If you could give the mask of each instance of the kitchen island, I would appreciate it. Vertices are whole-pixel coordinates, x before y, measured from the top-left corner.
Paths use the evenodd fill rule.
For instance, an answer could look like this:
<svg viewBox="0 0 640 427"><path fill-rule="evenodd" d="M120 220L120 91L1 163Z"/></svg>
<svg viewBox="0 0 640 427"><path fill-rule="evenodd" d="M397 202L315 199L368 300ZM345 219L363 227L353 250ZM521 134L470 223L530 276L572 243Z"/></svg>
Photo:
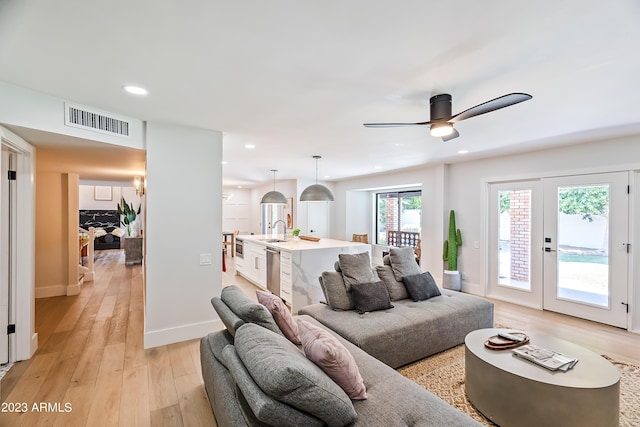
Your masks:
<svg viewBox="0 0 640 427"><path fill-rule="evenodd" d="M369 244L322 238L317 242L288 237L285 241L281 235L240 235L235 238L242 248L242 255L236 254L236 272L258 286L277 294L290 305L293 313L297 313L298 309L304 306L324 301L324 296L318 279L324 271L334 270L334 264L338 259L339 253L351 253L372 252Z"/></svg>

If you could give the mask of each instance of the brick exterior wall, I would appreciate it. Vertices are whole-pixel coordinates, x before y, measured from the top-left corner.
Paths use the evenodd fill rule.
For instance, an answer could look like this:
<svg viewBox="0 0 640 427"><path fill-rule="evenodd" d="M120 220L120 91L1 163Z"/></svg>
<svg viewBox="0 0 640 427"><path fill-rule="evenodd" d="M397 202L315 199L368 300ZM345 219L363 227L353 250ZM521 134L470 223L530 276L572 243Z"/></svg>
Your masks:
<svg viewBox="0 0 640 427"><path fill-rule="evenodd" d="M510 275L512 280L529 282L530 244L530 190L519 190L510 192Z"/></svg>
<svg viewBox="0 0 640 427"><path fill-rule="evenodd" d="M386 231L393 230L398 230L399 224L399 220L397 216L398 210L398 198L386 198Z"/></svg>

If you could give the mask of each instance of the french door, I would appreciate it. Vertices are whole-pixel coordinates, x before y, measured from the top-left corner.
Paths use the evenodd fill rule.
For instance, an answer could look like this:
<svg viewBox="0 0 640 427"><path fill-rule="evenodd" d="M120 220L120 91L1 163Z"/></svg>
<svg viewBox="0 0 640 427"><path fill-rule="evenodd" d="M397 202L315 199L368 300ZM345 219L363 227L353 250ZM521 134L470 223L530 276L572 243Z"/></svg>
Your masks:
<svg viewBox="0 0 640 427"><path fill-rule="evenodd" d="M617 172L552 178L517 182L492 183L489 188L489 198L487 296L519 304L554 311L627 329L629 238L628 172Z"/></svg>
<svg viewBox="0 0 640 427"><path fill-rule="evenodd" d="M544 308L582 318L620 327L627 328L629 236L628 172L618 172L544 179Z"/></svg>

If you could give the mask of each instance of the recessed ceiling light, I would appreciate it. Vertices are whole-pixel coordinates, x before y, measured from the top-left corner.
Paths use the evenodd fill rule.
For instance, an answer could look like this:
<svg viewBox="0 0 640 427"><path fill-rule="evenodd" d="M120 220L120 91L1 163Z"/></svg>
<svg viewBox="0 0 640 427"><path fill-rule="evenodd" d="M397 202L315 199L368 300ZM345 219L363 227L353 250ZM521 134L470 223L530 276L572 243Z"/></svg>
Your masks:
<svg viewBox="0 0 640 427"><path fill-rule="evenodd" d="M226 165L229 163L226 161L222 161L221 163L222 165Z"/></svg>
<svg viewBox="0 0 640 427"><path fill-rule="evenodd" d="M126 92L137 95L145 95L149 92L147 90L141 87L130 85L126 85L122 87Z"/></svg>
<svg viewBox="0 0 640 427"><path fill-rule="evenodd" d="M382 166L376 165L373 167L376 169L382 169Z"/></svg>
<svg viewBox="0 0 640 427"><path fill-rule="evenodd" d="M460 150L459 149L458 154L466 154L470 152L467 150Z"/></svg>
<svg viewBox="0 0 640 427"><path fill-rule="evenodd" d="M324 178L325 179L327 179L331 177L329 175L325 175Z"/></svg>
<svg viewBox="0 0 640 427"><path fill-rule="evenodd" d="M255 145L253 144L247 144L246 143L245 148L250 149L254 149L255 147Z"/></svg>

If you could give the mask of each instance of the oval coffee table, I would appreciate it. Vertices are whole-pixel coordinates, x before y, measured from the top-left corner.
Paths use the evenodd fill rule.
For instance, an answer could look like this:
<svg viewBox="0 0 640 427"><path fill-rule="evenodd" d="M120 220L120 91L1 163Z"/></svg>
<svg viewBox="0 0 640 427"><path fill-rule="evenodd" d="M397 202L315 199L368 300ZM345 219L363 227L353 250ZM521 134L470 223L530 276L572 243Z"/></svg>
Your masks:
<svg viewBox="0 0 640 427"><path fill-rule="evenodd" d="M473 331L465 337L465 360L466 394L471 403L490 420L502 427L515 426L619 426L619 388L620 374L616 367L596 353L564 340L542 334L529 334L531 344L559 352L580 359L574 367L566 372L550 370L513 355L511 350L491 350L484 347L484 342L499 331L509 332L514 330L489 328Z"/></svg>

